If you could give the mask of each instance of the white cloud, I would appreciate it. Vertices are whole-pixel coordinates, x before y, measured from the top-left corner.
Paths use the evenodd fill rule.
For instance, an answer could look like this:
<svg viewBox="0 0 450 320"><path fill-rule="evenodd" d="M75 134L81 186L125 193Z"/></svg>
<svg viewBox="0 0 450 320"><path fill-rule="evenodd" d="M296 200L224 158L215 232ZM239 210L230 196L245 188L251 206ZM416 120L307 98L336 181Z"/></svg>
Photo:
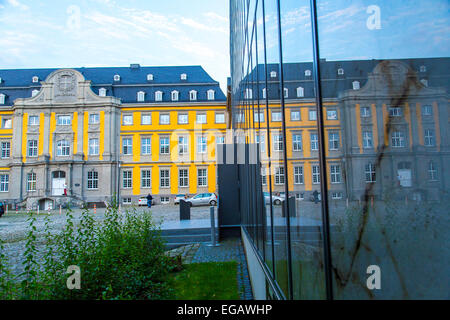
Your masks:
<svg viewBox="0 0 450 320"><path fill-rule="evenodd" d="M14 7L18 8L22 10L27 10L30 8L27 6L22 4L17 0L7 0L10 5Z"/></svg>

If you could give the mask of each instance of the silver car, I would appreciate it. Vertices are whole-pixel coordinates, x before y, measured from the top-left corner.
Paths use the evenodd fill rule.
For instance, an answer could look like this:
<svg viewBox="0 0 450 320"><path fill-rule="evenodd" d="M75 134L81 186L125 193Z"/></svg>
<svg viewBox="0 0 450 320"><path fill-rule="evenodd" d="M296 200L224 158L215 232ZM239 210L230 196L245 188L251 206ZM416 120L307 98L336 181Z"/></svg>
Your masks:
<svg viewBox="0 0 450 320"><path fill-rule="evenodd" d="M187 199L187 195L183 194L178 194L175 196L174 203L175 204L179 204L180 200L181 199L185 200Z"/></svg>
<svg viewBox="0 0 450 320"><path fill-rule="evenodd" d="M186 200L191 206L206 205L211 205L213 206L217 204L217 195L213 193L200 193Z"/></svg>
<svg viewBox="0 0 450 320"><path fill-rule="evenodd" d="M285 200L284 197L273 195L272 196L272 203L275 205L279 205ZM265 204L269 204L270 202L270 194L267 192L263 192L264 196Z"/></svg>

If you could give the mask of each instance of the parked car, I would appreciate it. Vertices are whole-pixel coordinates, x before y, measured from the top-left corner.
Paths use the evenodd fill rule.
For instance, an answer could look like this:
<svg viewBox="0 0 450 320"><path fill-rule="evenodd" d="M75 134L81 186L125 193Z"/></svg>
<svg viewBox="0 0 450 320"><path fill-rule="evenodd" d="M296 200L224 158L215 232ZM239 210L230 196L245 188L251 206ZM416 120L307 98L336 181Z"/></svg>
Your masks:
<svg viewBox="0 0 450 320"><path fill-rule="evenodd" d="M146 196L144 197L140 197L138 200L138 206L147 206L147 201L148 203ZM152 205L156 204L155 203L155 199L153 197L152 201Z"/></svg>
<svg viewBox="0 0 450 320"><path fill-rule="evenodd" d="M283 200L284 202L285 198L281 196L277 196L272 194L272 203L276 205L280 205ZM263 192L266 205L270 203L270 194L267 192Z"/></svg>
<svg viewBox="0 0 450 320"><path fill-rule="evenodd" d="M175 196L174 203L175 204L179 204L180 200L181 199L185 199L186 195L184 194L178 194Z"/></svg>
<svg viewBox="0 0 450 320"><path fill-rule="evenodd" d="M218 199L216 194L214 193L199 193L201 194L197 194L190 198L186 199L186 201L191 205L189 206L206 205L211 205L213 206L217 204Z"/></svg>

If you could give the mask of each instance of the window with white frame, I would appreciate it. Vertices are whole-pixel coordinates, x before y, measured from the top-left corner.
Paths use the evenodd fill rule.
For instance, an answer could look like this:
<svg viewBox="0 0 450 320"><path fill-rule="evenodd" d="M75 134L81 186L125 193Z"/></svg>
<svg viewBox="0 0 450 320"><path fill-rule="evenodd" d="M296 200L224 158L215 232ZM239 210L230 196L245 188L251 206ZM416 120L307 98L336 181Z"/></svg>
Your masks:
<svg viewBox="0 0 450 320"><path fill-rule="evenodd" d="M285 183L284 168L285 167L276 167L275 170L275 184L277 185L281 185Z"/></svg>
<svg viewBox="0 0 450 320"><path fill-rule="evenodd" d="M2 117L2 128L5 129L11 129L12 127L12 120L13 119L9 118Z"/></svg>
<svg viewBox="0 0 450 320"><path fill-rule="evenodd" d="M310 133L310 143L311 151L317 151L318 149L318 134L316 133Z"/></svg>
<svg viewBox="0 0 450 320"><path fill-rule="evenodd" d="M99 124L100 122L100 117L98 113L90 113L89 116L89 124Z"/></svg>
<svg viewBox="0 0 450 320"><path fill-rule="evenodd" d="M179 99L179 92L175 90L171 92L171 100L174 101L178 101Z"/></svg>
<svg viewBox="0 0 450 320"><path fill-rule="evenodd" d="M169 188L170 186L170 170L166 169L161 169L160 172L160 187L163 188Z"/></svg>
<svg viewBox="0 0 450 320"><path fill-rule="evenodd" d="M37 185L36 187L37 181L36 173L32 172L31 172L27 174L27 182L26 189L28 192L32 191L36 191L37 189Z"/></svg>
<svg viewBox="0 0 450 320"><path fill-rule="evenodd" d="M426 72L426 66L422 65L420 67L420 72Z"/></svg>
<svg viewBox="0 0 450 320"><path fill-rule="evenodd" d="M239 123L244 123L245 121L245 115L242 111L236 114L236 122Z"/></svg>
<svg viewBox="0 0 450 320"><path fill-rule="evenodd" d="M124 189L128 189L132 188L132 171L130 170L124 170L122 173L122 186Z"/></svg>
<svg viewBox="0 0 450 320"><path fill-rule="evenodd" d="M141 125L150 125L151 123L151 114L149 113L142 113L141 116Z"/></svg>
<svg viewBox="0 0 450 320"><path fill-rule="evenodd" d="M259 112L255 111L254 114L254 122L256 123L260 122L264 122L265 121L264 118L264 112Z"/></svg>
<svg viewBox="0 0 450 320"><path fill-rule="evenodd" d="M207 117L205 113L197 113L196 116L196 123L201 124L206 124L207 122Z"/></svg>
<svg viewBox="0 0 450 320"><path fill-rule="evenodd" d="M245 91L244 95L244 99L252 99L252 89L248 88L246 88Z"/></svg>
<svg viewBox="0 0 450 320"><path fill-rule="evenodd" d="M151 138L149 137L145 137L141 139L141 154L144 155L151 155Z"/></svg>
<svg viewBox="0 0 450 320"><path fill-rule="evenodd" d="M304 75L305 73L305 76L309 77L307 76L311 76L312 73L311 70L307 69L309 70L305 70Z"/></svg>
<svg viewBox="0 0 450 320"><path fill-rule="evenodd" d="M58 141L57 142L57 156L69 156L70 154L70 142L67 140L60 140ZM37 142L38 141L34 140L36 145L36 149L37 147Z"/></svg>
<svg viewBox="0 0 450 320"><path fill-rule="evenodd" d="M0 192L8 192L9 190L9 174L0 174Z"/></svg>
<svg viewBox="0 0 450 320"><path fill-rule="evenodd" d="M178 123L181 124L188 124L188 114L184 113L179 113L178 116Z"/></svg>
<svg viewBox="0 0 450 320"><path fill-rule="evenodd" d="M264 153L265 151L265 135L263 133L255 135L255 141L258 145L259 143L260 151L260 152Z"/></svg>
<svg viewBox="0 0 450 320"><path fill-rule="evenodd" d="M276 151L283 151L283 136L279 134L275 134L274 136L273 134L273 150Z"/></svg>
<svg viewBox="0 0 450 320"><path fill-rule="evenodd" d="M309 109L308 113L309 115L309 120L312 121L316 121L317 119L317 114L316 110L312 109Z"/></svg>
<svg viewBox="0 0 450 320"><path fill-rule="evenodd" d="M282 118L281 111L272 111L272 121L277 122L282 120Z"/></svg>
<svg viewBox="0 0 450 320"><path fill-rule="evenodd" d="M98 189L99 176L97 171L88 171L87 176L87 189L91 190L94 189Z"/></svg>
<svg viewBox="0 0 450 320"><path fill-rule="evenodd" d="M28 144L28 149L27 156L30 157L37 157L38 155L38 141L36 140L29 140L27 146Z"/></svg>
<svg viewBox="0 0 450 320"><path fill-rule="evenodd" d="M193 90L192 89L189 93L190 100L193 101L197 100L197 91Z"/></svg>
<svg viewBox="0 0 450 320"><path fill-rule="evenodd" d="M216 113L215 116L215 123L225 123L225 114L223 113Z"/></svg>
<svg viewBox="0 0 450 320"><path fill-rule="evenodd" d="M284 98L288 98L289 94L289 92L288 88L284 88L283 92L284 90Z"/></svg>
<svg viewBox="0 0 450 320"><path fill-rule="evenodd" d="M393 107L389 107L388 112L389 112L389 116L392 117L398 117L402 115L402 108L397 106Z"/></svg>
<svg viewBox="0 0 450 320"><path fill-rule="evenodd" d="M1 158L4 159L9 158L11 153L11 142L9 141L5 141L1 142Z"/></svg>
<svg viewBox="0 0 450 320"><path fill-rule="evenodd" d="M301 133L294 133L292 137L293 147L293 151L302 151L302 137Z"/></svg>
<svg viewBox="0 0 450 320"><path fill-rule="evenodd" d="M301 115L300 110L291 110L290 115L291 121L300 121L301 119Z"/></svg>
<svg viewBox="0 0 450 320"><path fill-rule="evenodd" d="M331 195L332 199L336 200L341 199L342 199L342 192L332 192Z"/></svg>
<svg viewBox="0 0 450 320"><path fill-rule="evenodd" d="M198 172L197 178L198 176L198 186L201 187L206 187L207 185L207 169L205 168L200 168L196 171Z"/></svg>
<svg viewBox="0 0 450 320"><path fill-rule="evenodd" d="M168 155L170 151L169 144L169 137L160 137L160 154L163 155L165 154Z"/></svg>
<svg viewBox="0 0 450 320"><path fill-rule="evenodd" d="M215 98L215 91L211 89L207 91L207 99L210 100L214 100Z"/></svg>
<svg viewBox="0 0 450 320"><path fill-rule="evenodd" d="M426 79L421 79L420 82L426 87L428 87L428 80Z"/></svg>
<svg viewBox="0 0 450 320"><path fill-rule="evenodd" d="M371 183L376 182L376 176L375 165L372 163L370 162L365 165L365 179L366 183Z"/></svg>
<svg viewBox="0 0 450 320"><path fill-rule="evenodd" d="M261 169L261 181L262 185L267 185L267 178L266 169L267 168L263 167Z"/></svg>
<svg viewBox="0 0 450 320"><path fill-rule="evenodd" d="M198 136L197 139L197 152L200 153L206 153L207 149L207 140L206 136Z"/></svg>
<svg viewBox="0 0 450 320"><path fill-rule="evenodd" d="M32 78L32 82L35 83L37 83L39 81L39 77L37 76L33 76Z"/></svg>
<svg viewBox="0 0 450 320"><path fill-rule="evenodd" d="M431 105L423 105L422 108L422 116L432 116L433 114L433 109Z"/></svg>
<svg viewBox="0 0 450 320"><path fill-rule="evenodd" d="M365 107L361 107L360 112L360 116L363 117L369 117L371 116L371 112L370 107L364 106Z"/></svg>
<svg viewBox="0 0 450 320"><path fill-rule="evenodd" d="M328 133L329 141L329 150L338 150L339 148L339 132L330 132Z"/></svg>
<svg viewBox="0 0 450 320"><path fill-rule="evenodd" d="M184 187L188 187L189 185L189 170L187 169L179 169L178 172L179 184L178 186L182 188Z"/></svg>
<svg viewBox="0 0 450 320"><path fill-rule="evenodd" d="M57 125L70 125L71 123L71 116L69 115L58 115L57 120Z"/></svg>
<svg viewBox="0 0 450 320"><path fill-rule="evenodd" d="M124 114L123 117L123 125L132 125L133 123L133 115L131 114Z"/></svg>
<svg viewBox="0 0 450 320"><path fill-rule="evenodd" d="M360 88L360 82L358 81L353 81L352 84L353 90L359 90Z"/></svg>
<svg viewBox="0 0 450 320"><path fill-rule="evenodd" d="M105 97L106 95L106 90L107 92L106 88L100 88L99 91L99 96L101 96Z"/></svg>
<svg viewBox="0 0 450 320"><path fill-rule="evenodd" d="M312 165L312 183L315 184L320 184L320 169L319 165Z"/></svg>
<svg viewBox="0 0 450 320"><path fill-rule="evenodd" d="M32 90L32 92L31 97L32 97L36 96L39 92L39 90L35 89L36 90Z"/></svg>
<svg viewBox="0 0 450 320"><path fill-rule="evenodd" d="M137 101L140 102L144 102L145 98L145 92L141 91L137 92Z"/></svg>
<svg viewBox="0 0 450 320"><path fill-rule="evenodd" d="M127 205L131 205L132 203L132 199L128 197L127 198L123 198L122 200L122 204Z"/></svg>
<svg viewBox="0 0 450 320"><path fill-rule="evenodd" d="M330 177L331 183L341 183L341 170L340 165L330 165Z"/></svg>
<svg viewBox="0 0 450 320"><path fill-rule="evenodd" d="M37 115L31 115L29 116L29 120L28 122L30 126L39 125L39 116Z"/></svg>
<svg viewBox="0 0 450 320"><path fill-rule="evenodd" d="M266 88L263 88L262 91L262 95L263 99L266 99L267 96L267 92Z"/></svg>
<svg viewBox="0 0 450 320"><path fill-rule="evenodd" d="M151 188L151 170L142 170L141 173L141 187L144 188Z"/></svg>
<svg viewBox="0 0 450 320"><path fill-rule="evenodd" d="M153 74L147 74L147 81L153 81L154 79L154 78Z"/></svg>
<svg viewBox="0 0 450 320"><path fill-rule="evenodd" d="M128 137L124 138L123 137L122 144L122 153L125 155L131 155L132 153L132 138Z"/></svg>
<svg viewBox="0 0 450 320"><path fill-rule="evenodd" d="M294 184L302 184L304 183L303 172L303 166L294 166Z"/></svg>
<svg viewBox="0 0 450 320"><path fill-rule="evenodd" d="M113 80L117 82L118 81L120 81L120 75L117 74L113 76Z"/></svg>
<svg viewBox="0 0 450 320"><path fill-rule="evenodd" d="M404 147L405 145L405 140L403 132L399 131L396 131L392 132L391 140L392 142L392 147Z"/></svg>
<svg viewBox="0 0 450 320"><path fill-rule="evenodd" d="M161 196L160 199L161 204L169 204L170 202L170 198L166 196Z"/></svg>
<svg viewBox="0 0 450 320"><path fill-rule="evenodd" d="M160 124L162 125L166 125L170 124L170 115L168 114L160 114Z"/></svg>
<svg viewBox="0 0 450 320"><path fill-rule="evenodd" d="M434 130L432 129L425 129L424 132L424 145L427 146L434 146L435 144L435 137Z"/></svg>
<svg viewBox="0 0 450 320"><path fill-rule="evenodd" d="M430 181L437 181L438 179L437 174L437 170L436 166L433 161L430 161L428 167L428 177Z"/></svg>
<svg viewBox="0 0 450 320"><path fill-rule="evenodd" d="M163 92L161 91L156 91L155 94L155 101L162 101L163 96Z"/></svg>
<svg viewBox="0 0 450 320"><path fill-rule="evenodd" d="M344 75L344 69L343 68L339 68L337 71L337 74L340 75Z"/></svg>
<svg viewBox="0 0 450 320"><path fill-rule="evenodd" d="M338 118L337 110L335 109L327 109L327 120L337 120Z"/></svg>
<svg viewBox="0 0 450 320"><path fill-rule="evenodd" d="M89 139L89 155L99 155L99 139L97 138L93 138Z"/></svg>
<svg viewBox="0 0 450 320"><path fill-rule="evenodd" d="M5 94L0 94L0 104L5 104L6 96Z"/></svg>
<svg viewBox="0 0 450 320"><path fill-rule="evenodd" d="M270 73L270 77L273 78L275 78L277 76L277 72L275 71L271 71Z"/></svg>
<svg viewBox="0 0 450 320"><path fill-rule="evenodd" d="M180 76L180 80L187 80L187 74L186 73L182 73Z"/></svg>
<svg viewBox="0 0 450 320"><path fill-rule="evenodd" d="M373 148L373 141L372 132L370 131L364 131L362 132L363 148L364 148L368 149Z"/></svg>
<svg viewBox="0 0 450 320"><path fill-rule="evenodd" d="M298 98L303 97L304 97L304 88L302 87L297 87L296 92L297 90L297 96Z"/></svg>
<svg viewBox="0 0 450 320"><path fill-rule="evenodd" d="M216 139L216 144L224 144L225 140L225 137L223 136L217 136Z"/></svg>
<svg viewBox="0 0 450 320"><path fill-rule="evenodd" d="M181 136L179 137L178 138L179 154L181 155L188 154L188 137L186 136Z"/></svg>

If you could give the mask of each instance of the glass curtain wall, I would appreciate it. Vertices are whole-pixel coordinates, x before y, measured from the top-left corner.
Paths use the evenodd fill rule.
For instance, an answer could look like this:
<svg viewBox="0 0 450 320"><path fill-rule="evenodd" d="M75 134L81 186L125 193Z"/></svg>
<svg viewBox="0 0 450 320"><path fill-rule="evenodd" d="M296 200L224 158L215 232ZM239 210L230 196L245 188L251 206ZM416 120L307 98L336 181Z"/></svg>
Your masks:
<svg viewBox="0 0 450 320"><path fill-rule="evenodd" d="M284 299L448 299L449 233L449 191L450 187L449 96L449 5L447 1L434 0L432 5L374 0L369 5L366 1L276 0L230 0L230 41L233 127L238 150L245 150L245 161L239 162L240 205L243 229L253 243L256 252L264 263L272 297Z"/></svg>

